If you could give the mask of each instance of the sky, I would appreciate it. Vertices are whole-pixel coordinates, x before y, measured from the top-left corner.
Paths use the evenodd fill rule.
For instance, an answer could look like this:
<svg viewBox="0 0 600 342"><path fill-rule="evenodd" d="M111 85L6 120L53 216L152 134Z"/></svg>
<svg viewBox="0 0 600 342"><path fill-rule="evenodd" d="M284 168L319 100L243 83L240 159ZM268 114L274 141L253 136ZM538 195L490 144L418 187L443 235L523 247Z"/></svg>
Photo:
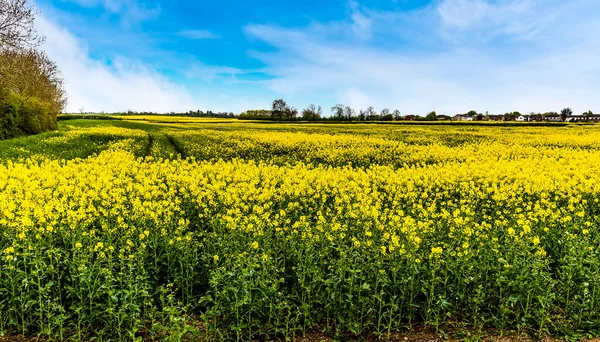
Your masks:
<svg viewBox="0 0 600 342"><path fill-rule="evenodd" d="M425 114L434 110L439 114L465 113L470 110L493 113L518 111L522 113L556 111L570 106L576 114L590 110L600 114L600 19L600 0L305 0L301 1L183 0L147 1L135 0L35 0L39 13L35 26L46 38L44 48L61 69L69 97L67 112L112 112L129 110L162 112L200 110L241 112L248 109L270 108L273 99L282 98L300 110L311 104L321 105L327 115L333 105L340 103L360 110L368 107L398 109L403 114Z"/></svg>

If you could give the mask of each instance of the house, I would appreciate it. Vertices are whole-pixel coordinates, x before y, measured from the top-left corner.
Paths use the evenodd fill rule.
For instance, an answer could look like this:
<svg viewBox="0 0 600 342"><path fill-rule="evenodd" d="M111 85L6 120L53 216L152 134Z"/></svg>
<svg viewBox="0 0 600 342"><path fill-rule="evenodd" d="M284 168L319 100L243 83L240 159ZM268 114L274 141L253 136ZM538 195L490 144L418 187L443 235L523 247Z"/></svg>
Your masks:
<svg viewBox="0 0 600 342"><path fill-rule="evenodd" d="M447 115L438 115L437 118L437 120L450 120L453 118Z"/></svg>
<svg viewBox="0 0 600 342"><path fill-rule="evenodd" d="M473 117L469 116L466 114L456 114L452 119L452 120L457 121L472 121L473 119Z"/></svg>
<svg viewBox="0 0 600 342"><path fill-rule="evenodd" d="M520 122L524 122L529 121L529 117L524 115L521 115L516 118L516 121Z"/></svg>
<svg viewBox="0 0 600 342"><path fill-rule="evenodd" d="M561 115L557 114L547 114L549 115L544 115L543 119L544 121L555 122L561 122L562 120L562 119Z"/></svg>
<svg viewBox="0 0 600 342"><path fill-rule="evenodd" d="M587 115L574 115L566 117L565 121L570 122L600 122L600 114L589 114Z"/></svg>
<svg viewBox="0 0 600 342"><path fill-rule="evenodd" d="M529 121L532 121L539 122L543 121L543 115L541 114L531 114L529 117Z"/></svg>
<svg viewBox="0 0 600 342"><path fill-rule="evenodd" d="M492 121L504 121L504 115L489 115L489 120Z"/></svg>

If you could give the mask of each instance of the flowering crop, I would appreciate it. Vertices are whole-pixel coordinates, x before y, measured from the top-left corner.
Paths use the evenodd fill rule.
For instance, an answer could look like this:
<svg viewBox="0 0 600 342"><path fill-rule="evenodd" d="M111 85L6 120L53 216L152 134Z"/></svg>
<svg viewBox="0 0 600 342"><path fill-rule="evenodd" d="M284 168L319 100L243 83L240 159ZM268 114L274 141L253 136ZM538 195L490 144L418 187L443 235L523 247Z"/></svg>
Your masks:
<svg viewBox="0 0 600 342"><path fill-rule="evenodd" d="M190 333L194 328L181 323L181 317L203 319L206 329L201 333L213 339L252 339L260 337L295 336L317 328L336 333L385 335L421 323L435 327L457 320L474 326L548 333L595 329L600 323L600 234L600 138L598 126L538 127L437 127L313 125L292 126L255 124L188 126L182 124L147 128L74 128L46 138L49 144L64 144L81 136L119 132L90 157L70 159L39 156L25 160L7 159L0 168L0 330L84 339L91 334L120 339L131 338L154 322L153 334Z"/></svg>

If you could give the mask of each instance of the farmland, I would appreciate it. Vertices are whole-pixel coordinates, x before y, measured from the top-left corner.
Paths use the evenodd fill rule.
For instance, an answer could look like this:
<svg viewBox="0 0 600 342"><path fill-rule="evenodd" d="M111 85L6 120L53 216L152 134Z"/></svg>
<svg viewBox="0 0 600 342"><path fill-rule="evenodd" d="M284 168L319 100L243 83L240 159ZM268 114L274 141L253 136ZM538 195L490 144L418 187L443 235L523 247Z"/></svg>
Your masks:
<svg viewBox="0 0 600 342"><path fill-rule="evenodd" d="M13 335L132 340L138 337L181 339L236 340L291 338L318 331L330 336L383 337L421 325L440 331L449 325L461 325L472 331L495 329L533 336L585 336L599 332L600 322L600 125L376 125L247 123L230 120L127 118L120 120L61 120L58 131L0 142L0 332Z"/></svg>

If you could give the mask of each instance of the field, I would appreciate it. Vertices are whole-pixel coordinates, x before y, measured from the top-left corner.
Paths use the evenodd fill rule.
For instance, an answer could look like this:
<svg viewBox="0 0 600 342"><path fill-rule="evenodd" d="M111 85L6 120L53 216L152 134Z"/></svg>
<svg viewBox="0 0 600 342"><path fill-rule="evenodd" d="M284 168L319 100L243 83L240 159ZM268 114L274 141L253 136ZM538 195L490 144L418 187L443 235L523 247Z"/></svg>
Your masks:
<svg viewBox="0 0 600 342"><path fill-rule="evenodd" d="M600 125L526 126L516 125L290 124L199 121L162 123L157 119L139 120L62 120L58 131L0 142L0 334L50 337L55 339L98 340L228 340L289 339L314 332L341 339L386 338L422 325L442 335L447 327L476 336L487 329L531 336L586 337L600 334Z"/></svg>

